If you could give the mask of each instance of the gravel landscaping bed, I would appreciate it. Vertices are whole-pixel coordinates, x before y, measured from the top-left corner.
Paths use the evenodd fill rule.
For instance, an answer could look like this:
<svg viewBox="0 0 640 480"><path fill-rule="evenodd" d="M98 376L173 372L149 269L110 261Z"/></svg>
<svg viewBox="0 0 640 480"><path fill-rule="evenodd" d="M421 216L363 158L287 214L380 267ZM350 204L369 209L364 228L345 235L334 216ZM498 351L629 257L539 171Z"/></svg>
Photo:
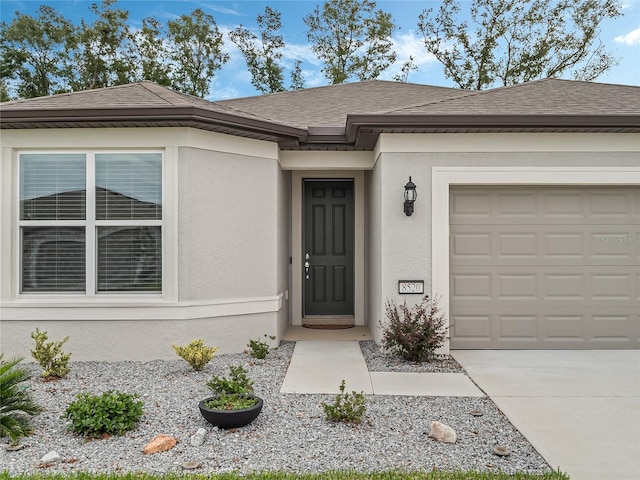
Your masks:
<svg viewBox="0 0 640 480"><path fill-rule="evenodd" d="M279 393L294 346L293 342L285 342L264 360L255 360L246 354L221 355L213 359L202 372L194 372L183 360L140 362L71 362L71 373L63 380L44 383L38 376L40 372L37 364L25 363L35 374L30 384L34 399L47 410L33 419L35 434L22 440L23 450L11 452L6 450L7 439L0 439L0 470L6 469L12 474L31 472L181 472L185 462L197 461L199 473L242 472L273 470L300 472L316 472L340 469L369 472L392 469L407 470L469 470L540 473L552 471L545 461L488 398L444 397L367 396L367 419L359 426L332 423L325 421L321 403L333 401L334 395L304 395ZM88 441L67 431L67 422L59 417L80 392L98 394L111 389L138 394L145 403L143 416L137 429L119 437ZM200 416L196 403L209 394L206 384L213 374L228 375L228 365L244 365L255 382L255 393L264 399L265 406L259 417L247 427L227 431L215 429ZM458 432L457 444L440 443L427 436L432 419L451 425ZM143 447L159 433L178 437L179 443L171 451L143 456ZM189 438L200 428L207 429L207 438L203 446L193 447ZM50 451L55 451L63 458L61 463L42 465L41 458ZM366 357L385 363L385 359L369 345L362 347ZM506 446L512 451L509 457L500 457L492 453L496 445ZM473 410L481 410L482 416L469 415Z"/></svg>
<svg viewBox="0 0 640 480"><path fill-rule="evenodd" d="M408 362L390 352L382 350L372 339L359 342L364 357L369 371L378 372L422 372L445 373L466 373L459 363L449 355L438 355L436 360L429 362L416 363Z"/></svg>

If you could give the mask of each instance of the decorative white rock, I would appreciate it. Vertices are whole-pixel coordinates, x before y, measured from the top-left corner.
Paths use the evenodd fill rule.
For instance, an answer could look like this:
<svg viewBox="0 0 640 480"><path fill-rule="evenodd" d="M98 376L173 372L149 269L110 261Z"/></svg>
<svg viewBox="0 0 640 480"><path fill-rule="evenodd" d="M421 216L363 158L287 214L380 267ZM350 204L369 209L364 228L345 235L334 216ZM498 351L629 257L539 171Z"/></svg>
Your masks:
<svg viewBox="0 0 640 480"><path fill-rule="evenodd" d="M197 432L190 438L190 442L192 446L199 446L203 445L204 442L206 437L206 430L203 428L199 428Z"/></svg>
<svg viewBox="0 0 640 480"><path fill-rule="evenodd" d="M457 439L456 431L451 427L447 425L437 421L432 421L430 425L429 437L431 437L440 442L449 443L455 443Z"/></svg>
<svg viewBox="0 0 640 480"><path fill-rule="evenodd" d="M61 457L57 452L53 451L51 451L42 457L41 460L42 463L56 463L61 461Z"/></svg>

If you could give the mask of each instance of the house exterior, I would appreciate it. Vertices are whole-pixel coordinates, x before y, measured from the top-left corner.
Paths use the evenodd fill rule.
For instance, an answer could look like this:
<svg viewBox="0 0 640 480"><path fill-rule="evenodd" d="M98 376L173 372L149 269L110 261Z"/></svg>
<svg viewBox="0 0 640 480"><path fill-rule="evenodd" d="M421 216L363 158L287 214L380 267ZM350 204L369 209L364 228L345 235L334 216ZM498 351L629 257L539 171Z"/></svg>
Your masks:
<svg viewBox="0 0 640 480"><path fill-rule="evenodd" d="M640 87L548 79L482 92L382 81L368 81L215 102L183 95L148 82L1 104L0 346L3 353L26 355L32 345L30 334L37 326L55 340L70 335L66 348L78 360L144 360L176 357L169 345L201 338L225 352L242 352L249 340L273 334L278 342L290 326L330 319L367 326L379 342L386 300L417 302L423 292L435 295L449 319L450 337L444 349L638 349L640 340ZM411 180L418 192L411 215L404 214L405 185Z"/></svg>

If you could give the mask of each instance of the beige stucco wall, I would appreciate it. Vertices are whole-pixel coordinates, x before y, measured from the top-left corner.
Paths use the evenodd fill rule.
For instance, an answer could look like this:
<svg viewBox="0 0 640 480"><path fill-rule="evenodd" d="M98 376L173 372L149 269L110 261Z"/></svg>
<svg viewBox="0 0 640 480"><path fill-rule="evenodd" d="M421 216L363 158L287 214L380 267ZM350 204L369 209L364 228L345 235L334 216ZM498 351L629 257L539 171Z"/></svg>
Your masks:
<svg viewBox="0 0 640 480"><path fill-rule="evenodd" d="M275 294L277 275L276 269L278 196L277 187L277 160L251 157L193 148L181 147L180 152L179 167L179 213L178 217L179 233L179 301L217 300L227 298L266 296Z"/></svg>
<svg viewBox="0 0 640 480"><path fill-rule="evenodd" d="M389 298L410 304L420 299L419 295L399 295L397 281L403 279L416 279L425 281L425 293L432 294L432 170L437 167L491 168L498 184L501 170L494 167L640 167L640 136L636 134L456 134L430 135L402 135L382 134L377 147L375 167L371 177L369 201L380 213L372 212L369 235L379 236L380 240L371 239L370 263L369 324L375 339L379 341L382 333L378 327L379 320L384 318L384 302ZM407 218L402 211L403 188L410 174L417 187L418 195L413 215ZM640 183L640 173L629 174L629 184ZM519 183L530 183L524 173Z"/></svg>
<svg viewBox="0 0 640 480"><path fill-rule="evenodd" d="M291 281L291 240L291 171L284 171L279 166L276 173L277 185L277 238L276 249L277 253L276 262L278 292L282 292L282 308L278 311L277 326L277 337L282 338L291 323L290 313Z"/></svg>
<svg viewBox="0 0 640 480"><path fill-rule="evenodd" d="M287 175L280 170L276 144L185 128L153 129L72 129L2 131L1 226L0 234L0 349L8 355L28 356L33 343L29 335L36 327L49 332L52 339L71 336L66 348L76 360L145 360L176 357L170 346L171 341L184 344L195 338L204 338L207 344L221 346L220 353L243 351L249 339L264 338L263 334L281 336L287 316L284 299L286 286L284 242L288 242L288 191ZM135 295L117 296L20 295L17 288L19 276L19 230L17 224L17 152L23 149L59 150L76 148L84 150L115 149L161 149L165 154L164 251L164 293L156 296Z"/></svg>

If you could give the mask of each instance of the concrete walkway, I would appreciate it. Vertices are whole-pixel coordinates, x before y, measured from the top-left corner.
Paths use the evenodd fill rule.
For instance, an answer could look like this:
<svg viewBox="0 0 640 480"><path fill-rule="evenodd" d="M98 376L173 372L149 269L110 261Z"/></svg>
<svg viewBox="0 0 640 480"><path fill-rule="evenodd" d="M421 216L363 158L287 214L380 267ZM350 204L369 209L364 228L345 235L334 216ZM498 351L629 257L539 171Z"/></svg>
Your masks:
<svg viewBox="0 0 640 480"><path fill-rule="evenodd" d="M478 386L484 390L518 430L524 435L553 468L559 468L570 475L572 480L640 480L640 351L460 351L452 351L454 357L465 369Z"/></svg>
<svg viewBox="0 0 640 480"><path fill-rule="evenodd" d="M314 393L329 394L339 393L340 382L344 379L347 392L354 391L380 395L435 396L485 396L464 373L415 373L369 372L357 341L297 341L289 367L281 389L281 393L295 393L310 394Z"/></svg>

